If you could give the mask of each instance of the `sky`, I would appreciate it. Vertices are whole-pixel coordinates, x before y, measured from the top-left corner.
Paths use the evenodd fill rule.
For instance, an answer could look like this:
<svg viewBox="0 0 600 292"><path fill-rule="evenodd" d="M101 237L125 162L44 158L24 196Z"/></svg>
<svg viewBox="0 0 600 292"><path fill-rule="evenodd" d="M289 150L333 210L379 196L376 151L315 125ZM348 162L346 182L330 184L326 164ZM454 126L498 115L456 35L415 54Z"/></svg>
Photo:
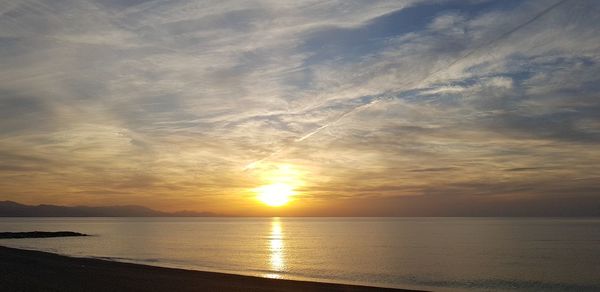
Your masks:
<svg viewBox="0 0 600 292"><path fill-rule="evenodd" d="M56 0L52 1L0 0L0 199L32 204L87 205L142 205L165 211L192 210L238 215L341 216L587 216L600 214L600 2L592 0L536 1L348 1L232 1ZM291 202L280 208L259 203L256 192L272 185L286 186L293 194Z"/></svg>

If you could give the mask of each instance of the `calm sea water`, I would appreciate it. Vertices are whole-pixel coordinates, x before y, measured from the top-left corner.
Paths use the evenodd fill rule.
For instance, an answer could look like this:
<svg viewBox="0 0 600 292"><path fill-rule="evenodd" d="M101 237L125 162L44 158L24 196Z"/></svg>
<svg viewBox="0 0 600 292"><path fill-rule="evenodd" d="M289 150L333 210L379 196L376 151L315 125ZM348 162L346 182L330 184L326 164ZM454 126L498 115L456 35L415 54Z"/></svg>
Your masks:
<svg viewBox="0 0 600 292"><path fill-rule="evenodd" d="M95 235L81 238L18 239L0 239L0 245L54 252L67 255L100 258L162 266L232 273L265 277L362 284L389 287L424 289L438 291L466 290L483 291L600 291L600 219L585 219L427 218L0 218L0 231L48 231L71 230Z"/></svg>

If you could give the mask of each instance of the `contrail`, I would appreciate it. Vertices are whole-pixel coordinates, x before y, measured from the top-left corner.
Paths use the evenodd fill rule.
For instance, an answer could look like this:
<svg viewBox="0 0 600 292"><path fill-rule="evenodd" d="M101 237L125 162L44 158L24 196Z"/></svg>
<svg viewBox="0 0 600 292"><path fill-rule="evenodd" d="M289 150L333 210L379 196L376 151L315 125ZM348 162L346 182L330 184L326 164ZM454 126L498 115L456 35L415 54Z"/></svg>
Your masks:
<svg viewBox="0 0 600 292"><path fill-rule="evenodd" d="M422 80L424 81L438 74L439 73L452 67L456 64L471 56L476 52L497 42L508 37L517 31L532 23L545 15L557 7L570 0L561 0L539 12L528 20L510 30L491 40L481 45L476 47L470 51L462 55L447 65L439 69L432 72L425 78Z"/></svg>
<svg viewBox="0 0 600 292"><path fill-rule="evenodd" d="M348 115L357 111L360 110L364 109L373 105L381 101L381 98L376 98L368 103L361 105L359 105L348 110L337 117L337 118L330 122L306 134L300 138L295 140L295 142L300 142L316 134L317 134L326 128L337 123L338 122Z"/></svg>
<svg viewBox="0 0 600 292"><path fill-rule="evenodd" d="M441 68L431 72L421 80L421 82L425 81L438 74L450 68L474 54L476 52L508 37L519 30L534 22L569 0L561 0L537 13L531 18L526 21L503 33L497 37L472 49ZM383 100L386 96L382 95L365 104L359 105L351 108L343 113L333 120L304 135L290 143L275 151L263 158L246 165L244 171L255 168L258 165L264 161L269 159L279 153L296 143L301 142L319 133L323 130L335 124L347 116L359 110L366 108ZM410 84L411 82L399 85L400 86L405 86Z"/></svg>
<svg viewBox="0 0 600 292"><path fill-rule="evenodd" d="M330 124L326 124L322 126L298 139L295 140L295 142L300 142L319 132L324 129L328 127L329 125Z"/></svg>
<svg viewBox="0 0 600 292"><path fill-rule="evenodd" d="M253 169L259 165L264 161L269 159L274 156L284 151L296 143L301 142L320 132L325 129L334 124L335 124L347 116L355 112L369 107L381 101L383 98L378 98L373 100L368 103L357 106L350 109L344 112L332 121L327 123L295 140L274 151L268 155L260 159L246 165L242 170L245 171Z"/></svg>

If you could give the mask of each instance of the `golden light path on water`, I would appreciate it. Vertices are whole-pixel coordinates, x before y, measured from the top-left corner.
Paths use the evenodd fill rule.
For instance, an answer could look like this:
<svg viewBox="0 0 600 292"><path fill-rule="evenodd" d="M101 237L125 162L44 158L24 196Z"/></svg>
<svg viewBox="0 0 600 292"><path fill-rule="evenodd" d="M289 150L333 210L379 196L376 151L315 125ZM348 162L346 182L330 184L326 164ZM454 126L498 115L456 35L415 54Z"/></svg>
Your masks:
<svg viewBox="0 0 600 292"><path fill-rule="evenodd" d="M269 238L269 248L270 254L269 261L270 267L272 272L265 275L265 277L272 278L281 278L283 275L279 274L285 270L285 256L284 235L282 231L282 225L279 218L276 217L271 220L271 230Z"/></svg>

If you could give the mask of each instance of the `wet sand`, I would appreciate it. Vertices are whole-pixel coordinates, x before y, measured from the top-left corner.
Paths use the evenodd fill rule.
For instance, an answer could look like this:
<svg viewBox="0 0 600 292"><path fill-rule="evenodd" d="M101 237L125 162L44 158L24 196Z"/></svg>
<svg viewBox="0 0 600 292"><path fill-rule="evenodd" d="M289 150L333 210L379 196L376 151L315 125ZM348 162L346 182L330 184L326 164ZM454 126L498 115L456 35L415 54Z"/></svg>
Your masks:
<svg viewBox="0 0 600 292"><path fill-rule="evenodd" d="M144 265L115 262L97 259L68 257L50 253L9 248L0 246L0 291L175 291L179 292L188 291L345 291L349 292L376 291L416 291L410 290L394 289L303 281L281 280L219 273L157 267Z"/></svg>

